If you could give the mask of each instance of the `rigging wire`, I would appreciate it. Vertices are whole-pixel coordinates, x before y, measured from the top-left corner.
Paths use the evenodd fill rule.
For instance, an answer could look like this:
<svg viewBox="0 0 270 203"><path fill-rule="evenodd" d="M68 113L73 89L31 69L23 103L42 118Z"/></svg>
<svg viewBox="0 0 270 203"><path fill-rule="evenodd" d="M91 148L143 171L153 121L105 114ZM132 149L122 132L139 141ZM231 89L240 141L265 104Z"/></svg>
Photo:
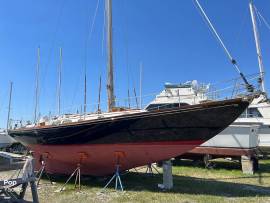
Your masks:
<svg viewBox="0 0 270 203"><path fill-rule="evenodd" d="M254 5L254 7L256 12L259 17L258 19L262 19L262 20L268 29L270 30L270 24L268 22L262 15Z"/></svg>
<svg viewBox="0 0 270 203"><path fill-rule="evenodd" d="M90 24L89 29L87 33L85 45L85 56L84 73L84 113L86 113L87 105L87 73L88 51L88 44L90 40L92 37L92 35L95 23L98 10L99 6L99 4L100 0L97 0L97 4L95 10L92 22L91 21L90 18L91 15L89 15L89 23L91 22L91 25Z"/></svg>
<svg viewBox="0 0 270 203"><path fill-rule="evenodd" d="M223 41L218 33L210 20L202 7L198 0L194 0L201 14L202 14L208 25L211 29L218 41L224 50L227 56L232 64L240 75L246 85L247 89L251 92L255 91L254 90L253 86L249 84L243 73L241 71L235 59L234 59L229 51L225 45Z"/></svg>
<svg viewBox="0 0 270 203"><path fill-rule="evenodd" d="M85 46L83 60L83 67L84 67L81 71L80 76L76 82L76 83L73 94L71 104L72 107L74 105L75 99L77 96L78 91L79 81L81 81L81 79L85 80L85 78L87 66L88 44L89 42L92 37L93 29L94 31L95 22L99 6L100 0L97 0L97 4L96 5L94 14L92 22L91 21L91 12L86 12L89 13L89 14L87 22L88 22L87 28L90 28L85 32L87 32L85 42Z"/></svg>
<svg viewBox="0 0 270 203"><path fill-rule="evenodd" d="M130 72L129 55L129 48L128 31L128 25L129 25L128 21L128 17L127 15L123 16L125 17L125 24L124 28L125 27L124 31L125 45L126 59L126 63L127 79L127 87L128 101L128 105L130 109L130 101L131 103L130 98ZM124 11L128 9L123 8L122 10ZM126 6L126 4L123 5Z"/></svg>
<svg viewBox="0 0 270 203"><path fill-rule="evenodd" d="M260 26L262 23L258 13L256 9L255 10L255 5L253 3L253 7L255 11L256 17L256 19L259 23Z"/></svg>
<svg viewBox="0 0 270 203"><path fill-rule="evenodd" d="M91 25L88 27L90 28L87 33L86 41L85 46L85 71L87 67L87 61L88 57L87 59L88 49L88 44L90 40L92 37L93 30L95 25L97 13L98 11L100 0L97 0L97 2L93 18L92 23L90 19L91 17L91 15L89 15L89 22L91 22Z"/></svg>
<svg viewBox="0 0 270 203"><path fill-rule="evenodd" d="M239 42L241 35L248 21L249 12L249 8L247 7L242 17L240 28L238 32L236 33L235 44Z"/></svg>
<svg viewBox="0 0 270 203"><path fill-rule="evenodd" d="M103 17L103 21L102 34L102 38L101 49L102 47L101 52L102 56L104 56L104 51L105 41L105 37L106 23L106 9L105 0L104 2L104 6Z"/></svg>
<svg viewBox="0 0 270 203"><path fill-rule="evenodd" d="M59 10L58 17L57 15L56 26L53 35L50 48L49 47L49 52L48 59L44 67L44 74L42 74L43 78L41 77L41 83L42 85L42 80L45 81L46 81L48 69L49 66L51 61L53 49L54 49L57 39L57 35L59 31L62 17L64 8L67 3L67 1L65 0L63 0L61 3ZM44 93L46 96L46 88L43 87L45 86L40 85L40 91L41 93L43 89L45 93ZM45 87L47 87L46 84ZM53 104L50 105L53 106Z"/></svg>
<svg viewBox="0 0 270 203"><path fill-rule="evenodd" d="M106 3L104 0L103 11L103 17L102 32L101 49L101 57L102 57L106 56L104 54L105 38L106 22ZM102 84L101 86L102 80L103 70L105 70L101 67L106 67L106 65L104 66L102 65L98 67L98 70L100 79L99 83L100 89L99 87L98 101L99 105L98 106L98 111L102 112L102 108L100 104L102 89Z"/></svg>

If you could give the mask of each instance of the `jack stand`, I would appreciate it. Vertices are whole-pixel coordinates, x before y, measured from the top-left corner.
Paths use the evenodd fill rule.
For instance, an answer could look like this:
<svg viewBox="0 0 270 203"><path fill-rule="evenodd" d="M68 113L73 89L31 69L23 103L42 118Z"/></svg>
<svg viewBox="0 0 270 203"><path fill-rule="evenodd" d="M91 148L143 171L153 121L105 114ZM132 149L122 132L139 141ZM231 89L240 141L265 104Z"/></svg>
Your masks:
<svg viewBox="0 0 270 203"><path fill-rule="evenodd" d="M157 168L152 164L147 164L146 168L146 172L145 173L153 176L154 174L153 169L159 174L160 174Z"/></svg>
<svg viewBox="0 0 270 203"><path fill-rule="evenodd" d="M39 186L41 178L42 178L43 174L45 174L47 178L50 182L51 185L53 185L53 183L50 178L46 171L46 160L50 158L51 158L51 156L49 152L47 152L43 153L40 157L39 162L41 163L41 167L40 168L36 174L36 178L38 175L37 187Z"/></svg>
<svg viewBox="0 0 270 203"><path fill-rule="evenodd" d="M123 188L119 172L119 165L116 165L116 171L112 178L110 180L105 186L103 189L104 190L108 187L111 182L115 179L115 190L118 190L119 186L118 188L118 181L119 183L121 192L122 190L123 192Z"/></svg>
<svg viewBox="0 0 270 203"><path fill-rule="evenodd" d="M79 164L78 162L77 167L70 176L66 182L59 191L62 192L67 184L75 174L76 174L74 186L74 189L76 189L78 184L78 189L80 192L81 188L81 168L82 164L81 166L82 161L88 158L88 154L84 152L80 152L78 153L80 158L79 159Z"/></svg>
<svg viewBox="0 0 270 203"><path fill-rule="evenodd" d="M213 155L207 154L205 156L204 154L203 160L205 167L205 168L209 169L214 168L214 166L213 162L210 161L213 159L212 156Z"/></svg>
<svg viewBox="0 0 270 203"><path fill-rule="evenodd" d="M81 173L80 169L81 165L79 164L78 164L76 169L74 171L70 176L66 182L65 183L60 190L60 192L62 192L67 184L76 173L75 183L74 185L74 189L76 189L77 187L77 183L78 181L78 189L81 190Z"/></svg>
<svg viewBox="0 0 270 203"><path fill-rule="evenodd" d="M53 183L50 178L46 171L46 165L45 161L42 160L41 163L41 167L37 173L36 176L38 176L37 187L39 186L41 178L42 178L43 174L45 174L48 179L49 180L51 185L53 185Z"/></svg>
<svg viewBox="0 0 270 203"><path fill-rule="evenodd" d="M120 175L120 159L121 157L125 157L125 156L124 152L115 152L116 160L116 169L115 173L109 181L105 186L103 189L103 191L109 186L111 182L115 179L115 190L118 190L123 191L123 187ZM119 187L120 185L120 189Z"/></svg>

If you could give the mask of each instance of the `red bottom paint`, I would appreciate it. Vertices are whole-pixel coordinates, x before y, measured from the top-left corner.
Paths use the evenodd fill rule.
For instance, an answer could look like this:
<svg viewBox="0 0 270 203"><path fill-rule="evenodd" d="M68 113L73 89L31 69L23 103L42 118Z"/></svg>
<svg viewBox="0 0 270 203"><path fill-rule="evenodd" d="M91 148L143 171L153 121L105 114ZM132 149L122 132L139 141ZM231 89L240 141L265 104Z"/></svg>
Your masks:
<svg viewBox="0 0 270 203"><path fill-rule="evenodd" d="M147 143L125 144L118 144L74 145L33 145L29 147L33 150L36 161L36 169L38 170L41 166L41 156L46 164L46 171L51 174L71 174L76 169L78 164L81 164L81 174L88 175L99 176L108 175L114 173L117 163L120 163L120 170L125 170L144 165L169 159L185 153L202 144L205 141L180 141L176 142L163 142Z"/></svg>

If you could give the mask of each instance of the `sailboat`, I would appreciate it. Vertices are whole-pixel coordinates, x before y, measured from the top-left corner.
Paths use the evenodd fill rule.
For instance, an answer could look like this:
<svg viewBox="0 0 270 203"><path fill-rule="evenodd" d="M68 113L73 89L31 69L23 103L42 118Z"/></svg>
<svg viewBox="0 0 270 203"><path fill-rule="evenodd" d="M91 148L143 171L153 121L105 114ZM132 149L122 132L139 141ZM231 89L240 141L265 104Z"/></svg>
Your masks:
<svg viewBox="0 0 270 203"><path fill-rule="evenodd" d="M81 167L81 174L99 176L108 175L114 173L116 165L120 166L120 171L122 171L147 164L169 159L180 155L190 150L215 136L229 125L245 110L252 100L253 96L244 96L240 98L218 101L169 109L150 111L143 109L123 109L115 107L115 99L113 73L112 40L112 0L106 0L107 29L108 79L107 83L108 105L108 112L80 115L70 115L64 116L56 121L48 120L41 123L38 122L34 125L25 126L9 130L9 134L15 139L32 150L37 161L36 168L40 168L42 160L46 162L46 172L54 174L68 174L72 173L79 163Z"/></svg>

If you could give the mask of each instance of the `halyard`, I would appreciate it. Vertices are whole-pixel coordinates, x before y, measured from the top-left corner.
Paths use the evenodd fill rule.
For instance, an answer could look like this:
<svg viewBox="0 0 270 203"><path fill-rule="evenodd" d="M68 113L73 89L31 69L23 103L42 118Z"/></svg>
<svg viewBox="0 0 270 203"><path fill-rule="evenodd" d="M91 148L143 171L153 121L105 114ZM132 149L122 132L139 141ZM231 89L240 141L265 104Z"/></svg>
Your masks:
<svg viewBox="0 0 270 203"><path fill-rule="evenodd" d="M217 161L214 169L206 169L200 165L195 166L191 161L175 161L173 169L174 179L174 186L173 190L167 191L163 191L156 186L162 182L162 174L154 174L153 176L141 173L131 172L121 176L125 191L123 192L115 192L114 188L114 183L112 183L110 188L101 193L102 188L108 180L104 178L82 177L82 188L80 192L73 189L73 179L63 192L57 192L68 177L52 177L56 184L50 185L48 180L42 179L39 191L40 202L61 202L65 203L74 202L270 202L270 160L260 160L260 168L259 172L252 175L247 175L243 174L238 163L223 161ZM26 195L31 199L30 193ZM0 178L4 173L0 172ZM145 169L140 170L144 171Z"/></svg>

